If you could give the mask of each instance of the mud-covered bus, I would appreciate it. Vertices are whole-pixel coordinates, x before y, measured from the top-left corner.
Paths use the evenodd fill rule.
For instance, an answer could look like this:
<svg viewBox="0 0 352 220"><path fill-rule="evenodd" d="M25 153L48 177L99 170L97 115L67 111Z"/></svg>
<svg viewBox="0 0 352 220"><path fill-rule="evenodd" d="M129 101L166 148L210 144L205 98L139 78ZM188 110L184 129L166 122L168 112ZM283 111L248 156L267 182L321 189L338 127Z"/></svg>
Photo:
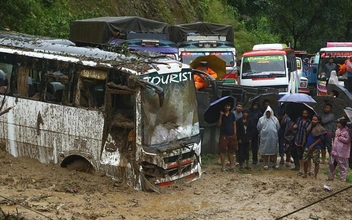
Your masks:
<svg viewBox="0 0 352 220"><path fill-rule="evenodd" d="M0 69L5 73L0 85L6 88L0 99L4 101L3 109L12 106L16 106L9 112L0 118L0 142L6 145L6 150L16 157L31 157L43 163L53 163L83 171L102 170L115 178L117 182L125 183L136 189L149 190L156 190L160 187L169 185L179 181L191 181L200 177L201 173L200 155L201 151L200 133L195 88L191 69L186 65L167 57L159 58L126 56L97 49L84 48L33 40L0 36Z"/></svg>

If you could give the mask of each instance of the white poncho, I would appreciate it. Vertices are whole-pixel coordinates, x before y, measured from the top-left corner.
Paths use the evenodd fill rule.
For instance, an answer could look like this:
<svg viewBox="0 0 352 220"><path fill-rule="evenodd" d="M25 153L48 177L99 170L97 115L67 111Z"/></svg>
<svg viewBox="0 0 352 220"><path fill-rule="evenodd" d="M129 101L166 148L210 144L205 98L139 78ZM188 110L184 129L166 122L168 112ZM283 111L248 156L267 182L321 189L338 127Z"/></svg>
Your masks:
<svg viewBox="0 0 352 220"><path fill-rule="evenodd" d="M258 131L260 136L260 140L259 153L262 155L276 155L278 152L278 131L280 127L279 121L278 120L274 115L273 111L270 106L268 106L262 117L259 120L257 126ZM267 110L271 112L269 119L266 115Z"/></svg>

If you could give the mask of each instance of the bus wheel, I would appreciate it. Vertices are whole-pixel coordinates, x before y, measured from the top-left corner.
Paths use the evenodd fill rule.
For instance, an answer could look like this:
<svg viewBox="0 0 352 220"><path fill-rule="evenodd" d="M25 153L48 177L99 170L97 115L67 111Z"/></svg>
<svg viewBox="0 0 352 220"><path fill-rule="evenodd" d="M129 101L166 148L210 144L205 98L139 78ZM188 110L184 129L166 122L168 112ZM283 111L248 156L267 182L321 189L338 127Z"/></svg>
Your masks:
<svg viewBox="0 0 352 220"><path fill-rule="evenodd" d="M95 169L94 168L91 163L84 158L79 156L71 156L67 158L61 163L61 167L65 167L70 170L75 170L80 172L93 173Z"/></svg>

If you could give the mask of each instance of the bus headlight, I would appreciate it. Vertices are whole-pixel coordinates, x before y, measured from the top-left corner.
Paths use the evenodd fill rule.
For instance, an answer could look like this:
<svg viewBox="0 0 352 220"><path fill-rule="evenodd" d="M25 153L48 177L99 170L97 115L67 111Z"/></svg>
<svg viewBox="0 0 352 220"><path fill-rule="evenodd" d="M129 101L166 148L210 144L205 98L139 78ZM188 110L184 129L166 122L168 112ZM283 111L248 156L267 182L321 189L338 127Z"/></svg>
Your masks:
<svg viewBox="0 0 352 220"><path fill-rule="evenodd" d="M287 92L288 90L288 88L286 87L281 87L277 90L279 90L279 92Z"/></svg>

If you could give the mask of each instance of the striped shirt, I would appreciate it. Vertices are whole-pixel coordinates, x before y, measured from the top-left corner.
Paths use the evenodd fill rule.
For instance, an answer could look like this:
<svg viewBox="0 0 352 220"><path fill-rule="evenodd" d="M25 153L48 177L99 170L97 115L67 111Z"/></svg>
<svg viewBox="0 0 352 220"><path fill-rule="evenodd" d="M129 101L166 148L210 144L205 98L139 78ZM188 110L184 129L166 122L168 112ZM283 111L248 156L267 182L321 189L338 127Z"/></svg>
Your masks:
<svg viewBox="0 0 352 220"><path fill-rule="evenodd" d="M303 146L303 145L305 141L304 139L306 130L309 125L310 125L311 121L308 117L304 123L302 117L299 117L297 120L296 125L297 123L297 131L295 141L295 145L299 146Z"/></svg>

